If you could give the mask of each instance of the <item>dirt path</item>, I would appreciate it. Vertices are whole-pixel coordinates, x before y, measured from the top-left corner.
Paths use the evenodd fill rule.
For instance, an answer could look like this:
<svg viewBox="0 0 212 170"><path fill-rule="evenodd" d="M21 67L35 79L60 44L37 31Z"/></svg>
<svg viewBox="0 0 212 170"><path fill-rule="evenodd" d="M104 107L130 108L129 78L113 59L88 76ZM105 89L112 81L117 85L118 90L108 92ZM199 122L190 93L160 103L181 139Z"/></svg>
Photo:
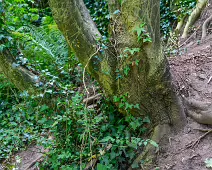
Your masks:
<svg viewBox="0 0 212 170"><path fill-rule="evenodd" d="M200 41L201 35L201 29L197 30L196 32L181 48L180 56L176 56L169 59L170 67L174 80L173 82L177 88L177 93L181 95L201 101L207 101L212 102L212 36L211 32L212 28L212 24L210 24L208 28L208 36L204 41ZM208 133L207 135L203 136L206 132L201 131L200 129L212 129L212 126L206 125L202 125L195 122L195 121L188 117L188 123L186 127L180 133L169 138L169 143L163 146L161 146L161 150L158 156L157 163L154 167L160 167L160 170L208 170L205 163L206 160L212 158L212 133ZM212 15L212 4L202 13L201 19L196 23L195 28L202 24L208 16ZM201 136L202 138L198 140Z"/></svg>
<svg viewBox="0 0 212 170"><path fill-rule="evenodd" d="M197 129L211 129L212 126L198 124L192 119L188 118L188 124L182 132L169 138L169 144L167 145L161 146L161 151L158 157L157 166L159 166L161 170L207 170L205 162L208 159L212 158L212 133L210 133L198 141L197 139L206 133ZM212 101L212 38L202 43L189 48L187 53L181 56L175 57L169 59L171 71L174 78L174 83L177 87L178 94L182 95L202 101ZM198 142L195 145L195 141Z"/></svg>

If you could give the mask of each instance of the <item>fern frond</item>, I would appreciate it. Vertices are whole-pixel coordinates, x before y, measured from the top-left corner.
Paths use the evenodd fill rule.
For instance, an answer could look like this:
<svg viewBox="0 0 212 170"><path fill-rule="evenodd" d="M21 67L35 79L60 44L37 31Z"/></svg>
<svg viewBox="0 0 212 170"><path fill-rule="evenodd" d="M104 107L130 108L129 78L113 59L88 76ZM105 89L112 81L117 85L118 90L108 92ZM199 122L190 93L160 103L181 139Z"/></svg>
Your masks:
<svg viewBox="0 0 212 170"><path fill-rule="evenodd" d="M54 62L58 62L58 64L65 64L69 56L69 49L64 37L58 29L56 25L50 25L48 26L37 27L33 26L24 26L20 28L15 32L13 34L16 38L20 48L25 56L31 61L36 61L38 60L43 62L47 65L50 63Z"/></svg>

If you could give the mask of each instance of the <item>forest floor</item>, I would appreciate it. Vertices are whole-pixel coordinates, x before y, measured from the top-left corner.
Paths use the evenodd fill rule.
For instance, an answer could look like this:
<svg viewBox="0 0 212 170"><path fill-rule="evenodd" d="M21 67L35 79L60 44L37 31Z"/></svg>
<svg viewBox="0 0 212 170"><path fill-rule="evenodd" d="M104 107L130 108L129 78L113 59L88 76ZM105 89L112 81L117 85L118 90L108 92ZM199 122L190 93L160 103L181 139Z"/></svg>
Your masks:
<svg viewBox="0 0 212 170"><path fill-rule="evenodd" d="M212 26L212 22L208 27L208 36L201 42L202 27L203 23L208 17L212 15L212 2L205 10L201 15L200 19L195 23L194 28L196 28L196 31L191 33L189 38L181 42L181 47L177 56L169 58L170 67L173 78L173 82L177 88L178 94L187 97L195 99L199 101L212 101L212 36L211 32ZM205 161L212 158L212 133L208 132L206 135L206 131L202 131L203 129L207 130L212 128L212 126L206 125L202 125L196 122L188 117L188 123L186 127L179 133L170 137L169 140L169 144L162 146L159 154L157 160L157 165L154 167L160 167L160 170L208 170Z"/></svg>

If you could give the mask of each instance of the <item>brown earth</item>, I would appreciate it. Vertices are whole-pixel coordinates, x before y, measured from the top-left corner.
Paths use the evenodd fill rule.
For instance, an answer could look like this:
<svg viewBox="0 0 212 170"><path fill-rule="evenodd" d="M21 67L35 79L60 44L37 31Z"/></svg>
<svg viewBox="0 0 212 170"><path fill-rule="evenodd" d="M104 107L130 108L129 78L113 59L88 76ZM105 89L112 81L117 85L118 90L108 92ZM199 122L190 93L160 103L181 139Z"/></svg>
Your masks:
<svg viewBox="0 0 212 170"><path fill-rule="evenodd" d="M201 26L206 19L212 14L212 0L209 5L202 14L200 18L194 26L194 28L198 28L191 35L187 40L184 40L185 43L181 43L181 47L179 50L179 55L169 58L170 68L174 79L173 82L177 88L177 92L179 96L183 95L187 97L201 101L212 102L212 36L211 32L212 28L212 21L208 28L208 35L205 40L201 41ZM188 117L188 123L186 127L180 132L176 135L169 137L169 143L162 145L159 153L157 159L155 167L158 167L162 170L207 170L212 168L207 168L205 162L208 159L212 158L212 135L211 131L206 134L206 131L201 131L204 130L212 129L212 125L202 125L196 122L192 119Z"/></svg>

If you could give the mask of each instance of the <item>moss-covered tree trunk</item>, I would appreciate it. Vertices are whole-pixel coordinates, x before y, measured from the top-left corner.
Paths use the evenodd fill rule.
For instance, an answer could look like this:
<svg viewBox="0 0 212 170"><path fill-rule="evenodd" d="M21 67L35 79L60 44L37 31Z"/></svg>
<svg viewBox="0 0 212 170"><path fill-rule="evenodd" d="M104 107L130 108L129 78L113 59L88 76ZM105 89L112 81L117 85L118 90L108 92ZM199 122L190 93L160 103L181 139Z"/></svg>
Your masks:
<svg viewBox="0 0 212 170"><path fill-rule="evenodd" d="M185 123L180 104L171 84L171 78L167 61L162 52L160 42L160 5L158 0L124 0L121 5L119 1L113 0L108 1L111 16L110 35L112 40L107 46L109 48L104 48L100 33L91 18L87 9L84 4L83 0L50 0L50 6L59 28L63 33L67 41L83 65L88 65L87 70L101 85L105 89L105 93L112 99L115 96L121 96L128 93L128 103L136 105L139 104L140 109L131 109L132 113L141 116L149 116L154 124L165 123L176 125L179 127Z"/></svg>

